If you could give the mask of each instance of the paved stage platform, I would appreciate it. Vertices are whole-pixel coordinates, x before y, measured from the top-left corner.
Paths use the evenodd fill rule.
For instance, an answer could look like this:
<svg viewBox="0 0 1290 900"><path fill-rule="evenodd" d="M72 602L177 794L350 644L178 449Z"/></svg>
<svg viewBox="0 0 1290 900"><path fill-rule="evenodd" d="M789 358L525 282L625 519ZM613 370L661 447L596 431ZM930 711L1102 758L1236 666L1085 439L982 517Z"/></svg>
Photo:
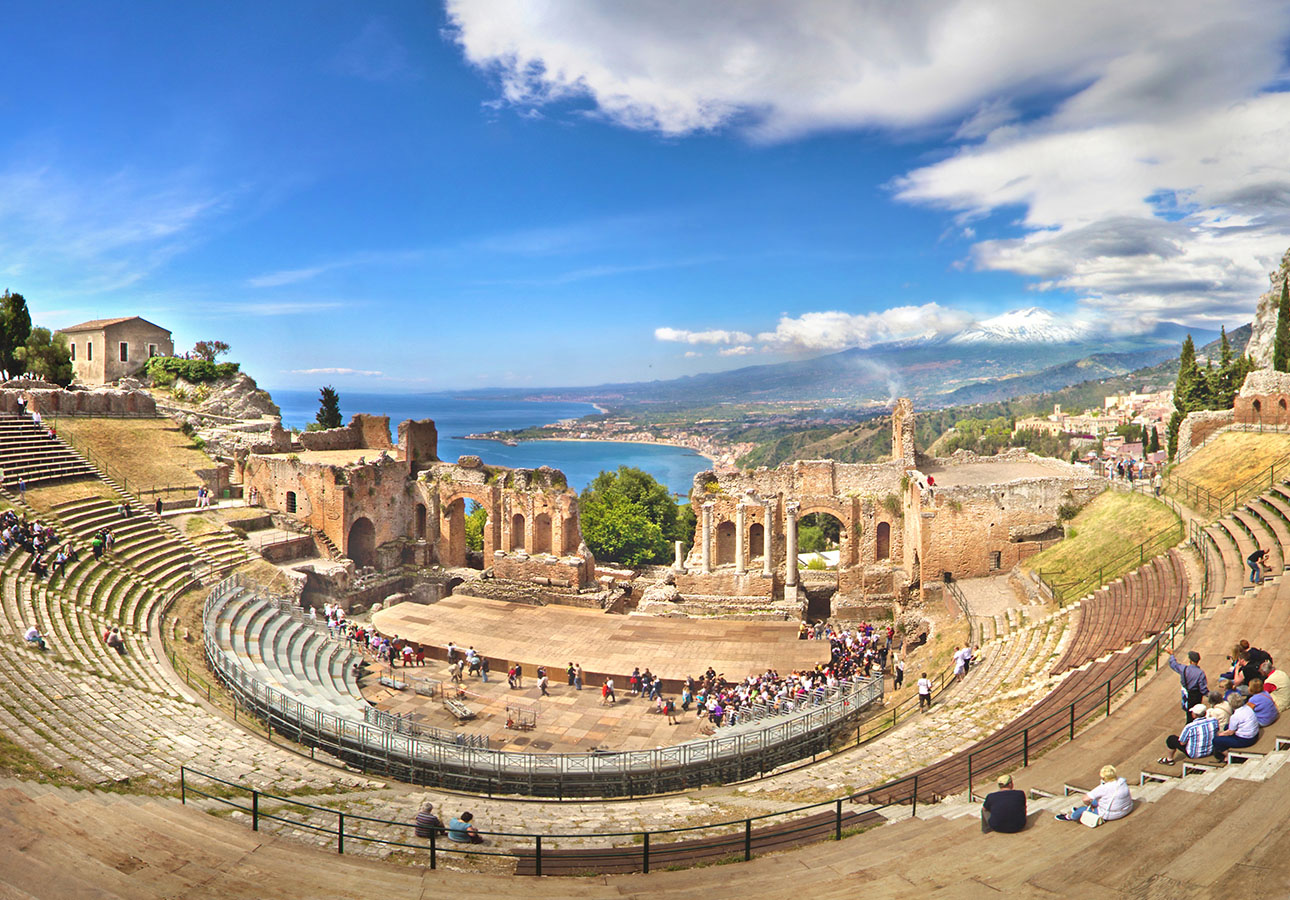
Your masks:
<svg viewBox="0 0 1290 900"><path fill-rule="evenodd" d="M709 665L732 681L771 667L782 673L809 668L829 659L828 642L797 640L798 623L612 615L599 610L554 605L538 606L453 594L433 605L405 602L372 614L373 625L385 636L395 635L425 645L433 658L444 659L449 640L464 649L471 646L489 659L494 677L504 680L509 663L521 663L526 677L534 677L537 665L545 665L552 682L562 682L569 662L583 666L587 685L598 689L606 675L613 676L618 694L627 692L627 676L638 666L664 678L666 689L677 690L686 675L701 675Z"/></svg>

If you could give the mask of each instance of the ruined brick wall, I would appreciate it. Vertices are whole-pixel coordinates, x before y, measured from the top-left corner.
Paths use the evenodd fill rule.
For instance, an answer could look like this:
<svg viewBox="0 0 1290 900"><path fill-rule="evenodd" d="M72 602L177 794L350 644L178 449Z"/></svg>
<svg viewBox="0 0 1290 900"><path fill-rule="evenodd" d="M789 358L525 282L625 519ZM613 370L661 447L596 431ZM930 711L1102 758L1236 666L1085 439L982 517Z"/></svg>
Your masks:
<svg viewBox="0 0 1290 900"><path fill-rule="evenodd" d="M732 568L705 576L700 572L685 574L677 574L675 578L676 588L682 596L704 595L771 598L782 592L782 576L763 577L760 573L741 576L736 575Z"/></svg>
<svg viewBox="0 0 1290 900"><path fill-rule="evenodd" d="M44 418L60 415L153 417L157 415L156 402L148 391L107 389L85 390L41 389L23 389L5 388L0 390L0 412L17 413L17 401L20 396L28 398L29 411L39 411Z"/></svg>
<svg viewBox="0 0 1290 900"><path fill-rule="evenodd" d="M1255 370L1248 374L1235 400L1234 421L1239 424L1284 426L1290 423L1290 374L1268 370ZM1203 442L1203 438L1197 438L1194 428L1191 437L1193 448Z"/></svg>
<svg viewBox="0 0 1290 900"><path fill-rule="evenodd" d="M1089 476L1026 478L999 484L963 485L936 489L931 498L916 491L910 502L911 552L917 554L918 575L922 583L940 582L947 571L956 579L997 575L1059 540L1061 531L1057 508L1067 502L1081 507L1106 488L1105 479Z"/></svg>
<svg viewBox="0 0 1290 900"><path fill-rule="evenodd" d="M491 564L496 578L557 587L580 587L593 582L594 563L590 561L590 557L555 557L547 555L533 556L520 552L508 554L499 551L493 554Z"/></svg>
<svg viewBox="0 0 1290 900"><path fill-rule="evenodd" d="M1233 424L1236 414L1234 410L1204 410L1189 413L1180 424L1178 444L1175 461L1183 460L1213 435Z"/></svg>
<svg viewBox="0 0 1290 900"><path fill-rule="evenodd" d="M433 420L426 419L422 420L403 420L398 427L398 449L400 457L410 462L414 469L426 463L438 461L437 450L437 429Z"/></svg>
<svg viewBox="0 0 1290 900"><path fill-rule="evenodd" d="M377 451L394 449L390 439L389 417L364 414L355 414L349 424L338 428L303 433L299 435L301 446L307 451L370 449Z"/></svg>
<svg viewBox="0 0 1290 900"><path fill-rule="evenodd" d="M916 463L915 428L915 419L912 401L907 398L900 398L895 403L892 414L892 460L904 467L913 467Z"/></svg>

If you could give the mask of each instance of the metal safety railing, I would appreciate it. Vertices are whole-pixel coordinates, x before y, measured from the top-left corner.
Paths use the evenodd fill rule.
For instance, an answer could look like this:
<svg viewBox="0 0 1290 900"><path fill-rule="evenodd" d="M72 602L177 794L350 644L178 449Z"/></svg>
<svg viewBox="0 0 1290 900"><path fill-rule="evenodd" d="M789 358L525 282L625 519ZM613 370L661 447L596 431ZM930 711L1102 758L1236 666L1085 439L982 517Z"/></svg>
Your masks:
<svg viewBox="0 0 1290 900"><path fill-rule="evenodd" d="M818 706L770 719L761 727L741 726L719 730L714 736L653 750L554 754L523 753L470 747L391 731L366 723L357 708L352 719L325 712L258 680L232 652L221 650L215 632L219 609L236 594L248 588L237 574L219 583L209 594L202 610L207 662L239 706L264 721L269 731L327 752L363 770L411 782L490 794L511 793L559 798L581 796L639 796L745 779L827 751L862 713L882 703L882 678L860 678L842 684L832 698Z"/></svg>
<svg viewBox="0 0 1290 900"><path fill-rule="evenodd" d="M180 768L181 801L195 795L248 814L254 831L265 821L329 838L343 855L348 840L425 852L429 866L435 868L444 854L486 856L516 860L520 871L538 875L551 874L552 863L563 862L558 874L594 872L602 865L648 873L654 868L751 859L761 851L783 848L785 841L839 839L892 816L881 812L906 805L914 816L920 803L965 791L969 799L975 799L975 784L1009 768L1025 767L1042 752L1079 737L1081 729L1112 714L1115 698L1127 691L1135 694L1160 667L1164 653L1186 635L1203 610L1195 594L1188 599L1179 618L1157 636L1124 652L1129 656L1107 676L1066 703L1022 725L1015 723L970 750L908 776L814 803L728 821L677 828L610 832L515 832L478 828L485 844L453 843L437 833L418 839L414 823L348 813L265 792L187 767Z"/></svg>

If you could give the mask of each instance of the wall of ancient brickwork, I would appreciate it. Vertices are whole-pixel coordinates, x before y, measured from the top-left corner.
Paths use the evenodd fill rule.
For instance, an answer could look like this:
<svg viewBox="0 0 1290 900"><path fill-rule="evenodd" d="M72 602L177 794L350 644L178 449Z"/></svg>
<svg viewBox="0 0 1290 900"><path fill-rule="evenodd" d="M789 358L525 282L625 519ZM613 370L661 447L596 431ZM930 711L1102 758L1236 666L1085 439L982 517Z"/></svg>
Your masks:
<svg viewBox="0 0 1290 900"><path fill-rule="evenodd" d="M394 449L390 439L389 417L363 414L355 414L349 424L338 428L301 433L299 437L301 446L308 451L366 449L390 451Z"/></svg>
<svg viewBox="0 0 1290 900"><path fill-rule="evenodd" d="M26 397L29 403L28 410L32 412L39 411L44 418L59 415L111 416L155 416L157 412L155 400L147 391L107 389L86 390L42 389L24 389L6 388L0 390L0 412L17 413L19 397Z"/></svg>
<svg viewBox="0 0 1290 900"><path fill-rule="evenodd" d="M1190 413L1184 418L1179 428L1179 435L1175 461L1183 460L1213 435L1233 424L1235 417L1235 410L1204 410ZM1247 406L1246 415L1251 413Z"/></svg>

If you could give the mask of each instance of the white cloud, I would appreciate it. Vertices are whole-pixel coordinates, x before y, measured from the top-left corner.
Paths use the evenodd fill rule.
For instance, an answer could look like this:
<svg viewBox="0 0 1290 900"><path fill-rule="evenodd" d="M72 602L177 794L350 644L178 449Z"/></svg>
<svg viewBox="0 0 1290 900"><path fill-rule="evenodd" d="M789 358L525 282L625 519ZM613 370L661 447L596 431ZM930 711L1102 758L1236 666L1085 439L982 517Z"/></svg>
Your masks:
<svg viewBox="0 0 1290 900"><path fill-rule="evenodd" d="M269 288L283 286L313 279L328 272L366 265L399 264L411 262L421 259L424 255L421 251L375 251L358 253L311 266L279 270L248 278L245 282L247 286L257 288Z"/></svg>
<svg viewBox="0 0 1290 900"><path fill-rule="evenodd" d="M695 351L686 351L683 355L683 357L688 359L695 358L700 358L704 356L703 352Z"/></svg>
<svg viewBox="0 0 1290 900"><path fill-rule="evenodd" d="M657 341L674 342L693 344L738 344L752 341L752 335L746 332L716 329L703 331L692 331L667 327L655 328L654 335Z"/></svg>
<svg viewBox="0 0 1290 900"><path fill-rule="evenodd" d="M1280 11L1272 0L1254 2L1071 0L1059 4L1017 0L906 0L900 4L865 0L718 0L702 4L671 2L608 3L584 0L539 4L519 0L448 0L447 9L455 37L468 60L498 77L502 101L527 108L568 99L590 101L598 113L621 125L676 135L738 124L765 138L780 138L815 130L872 125L904 127L970 116L964 136L978 136L1010 118L1011 99L1076 88L1113 73L1130 80L1142 48L1169 48L1180 36L1207 35L1222 50L1258 31L1274 31ZM1211 57L1214 78L1248 81L1254 78L1220 52Z"/></svg>
<svg viewBox="0 0 1290 900"><path fill-rule="evenodd" d="M751 354L756 352L756 348L749 345L738 345L731 347L723 348L718 351L719 355L724 357L735 356L741 356Z"/></svg>
<svg viewBox="0 0 1290 900"><path fill-rule="evenodd" d="M316 368L290 370L290 374L303 375L333 375L375 377L383 377L384 372L373 370L365 370L343 367L324 367Z"/></svg>
<svg viewBox="0 0 1290 900"><path fill-rule="evenodd" d="M877 312L856 314L839 311L809 312L796 317L782 316L774 331L762 332L756 337L771 349L791 351L832 351L855 347L864 347L883 342L950 334L961 330L973 322L972 314L928 302L924 305L895 307Z"/></svg>

